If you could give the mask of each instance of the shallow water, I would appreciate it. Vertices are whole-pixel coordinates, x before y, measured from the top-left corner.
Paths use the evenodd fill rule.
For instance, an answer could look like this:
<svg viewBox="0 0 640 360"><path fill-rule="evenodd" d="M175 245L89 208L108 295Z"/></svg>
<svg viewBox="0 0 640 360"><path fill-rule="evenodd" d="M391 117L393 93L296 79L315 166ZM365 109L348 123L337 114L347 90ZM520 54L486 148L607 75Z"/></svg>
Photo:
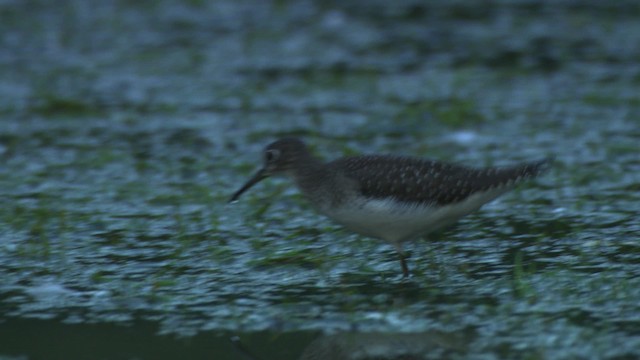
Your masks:
<svg viewBox="0 0 640 360"><path fill-rule="evenodd" d="M196 1L139 1L134 5L117 1L6 1L0 4L0 203L0 357L24 359L146 358L237 359L248 351L263 359L468 358L494 359L633 358L640 356L640 200L640 103L637 96L640 53L640 6L633 2L512 1L476 7L461 1L408 2L392 6L380 1L314 2ZM403 282L394 249L381 242L352 234L314 212L287 180L267 180L231 205L225 201L260 164L262 147L280 136L301 136L325 159L360 153L398 153L478 165L503 165L554 155L557 161L547 175L524 185L428 240L407 245L413 277Z"/></svg>

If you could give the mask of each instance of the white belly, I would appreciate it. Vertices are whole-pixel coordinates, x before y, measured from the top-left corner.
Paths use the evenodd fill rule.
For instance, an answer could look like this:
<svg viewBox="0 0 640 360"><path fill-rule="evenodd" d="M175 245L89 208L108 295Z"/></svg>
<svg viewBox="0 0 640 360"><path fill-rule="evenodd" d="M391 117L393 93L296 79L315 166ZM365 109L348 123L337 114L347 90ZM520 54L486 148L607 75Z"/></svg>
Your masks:
<svg viewBox="0 0 640 360"><path fill-rule="evenodd" d="M416 205L399 202L392 199L362 199L336 209L319 209L328 217L345 227L361 234L382 239L394 243L398 243L415 238L457 221L460 218L474 211L503 193L509 190L509 187L472 195L464 201L444 206Z"/></svg>

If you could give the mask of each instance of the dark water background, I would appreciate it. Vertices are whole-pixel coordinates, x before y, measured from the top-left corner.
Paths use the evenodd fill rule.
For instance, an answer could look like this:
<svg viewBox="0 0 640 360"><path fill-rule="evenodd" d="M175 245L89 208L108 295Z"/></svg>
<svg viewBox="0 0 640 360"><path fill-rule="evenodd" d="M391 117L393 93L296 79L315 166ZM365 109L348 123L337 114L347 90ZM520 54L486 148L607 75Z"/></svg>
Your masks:
<svg viewBox="0 0 640 360"><path fill-rule="evenodd" d="M115 1L0 0L0 359L245 359L229 338L239 335L241 347L263 359L634 359L640 357L640 4L636 1L288 1ZM407 246L414 277L402 282L395 253L389 245L347 232L315 213L287 181L273 180L257 186L236 204L226 205L227 198L260 164L262 146L283 135L302 136L324 159L359 153L399 153L476 165L504 165L555 154L554 168L544 177L524 185L436 236Z"/></svg>

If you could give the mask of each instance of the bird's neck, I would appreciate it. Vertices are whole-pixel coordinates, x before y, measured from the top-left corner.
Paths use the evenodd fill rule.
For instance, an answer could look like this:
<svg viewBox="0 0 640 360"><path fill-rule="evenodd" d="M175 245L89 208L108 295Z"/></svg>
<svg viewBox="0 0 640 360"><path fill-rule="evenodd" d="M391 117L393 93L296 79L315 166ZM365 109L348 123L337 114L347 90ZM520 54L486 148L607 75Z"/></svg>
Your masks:
<svg viewBox="0 0 640 360"><path fill-rule="evenodd" d="M351 179L347 178L334 163L325 163L316 158L311 158L306 160L305 165L297 167L293 177L298 188L303 195L315 209L324 214L330 216L331 212L348 202L356 193L356 186Z"/></svg>
<svg viewBox="0 0 640 360"><path fill-rule="evenodd" d="M326 164L322 161L309 153L305 153L298 157L295 161L291 174L299 188L304 192L307 189L314 186L320 182L319 179L327 177Z"/></svg>

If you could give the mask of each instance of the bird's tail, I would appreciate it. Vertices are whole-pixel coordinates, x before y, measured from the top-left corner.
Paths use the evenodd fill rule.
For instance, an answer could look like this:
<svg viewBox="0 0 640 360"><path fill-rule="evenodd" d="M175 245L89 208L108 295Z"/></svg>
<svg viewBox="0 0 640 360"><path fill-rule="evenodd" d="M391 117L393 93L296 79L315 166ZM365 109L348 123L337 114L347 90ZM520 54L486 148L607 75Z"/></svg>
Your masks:
<svg viewBox="0 0 640 360"><path fill-rule="evenodd" d="M556 157L551 156L546 158L517 166L520 178L532 178L536 177L550 169Z"/></svg>

